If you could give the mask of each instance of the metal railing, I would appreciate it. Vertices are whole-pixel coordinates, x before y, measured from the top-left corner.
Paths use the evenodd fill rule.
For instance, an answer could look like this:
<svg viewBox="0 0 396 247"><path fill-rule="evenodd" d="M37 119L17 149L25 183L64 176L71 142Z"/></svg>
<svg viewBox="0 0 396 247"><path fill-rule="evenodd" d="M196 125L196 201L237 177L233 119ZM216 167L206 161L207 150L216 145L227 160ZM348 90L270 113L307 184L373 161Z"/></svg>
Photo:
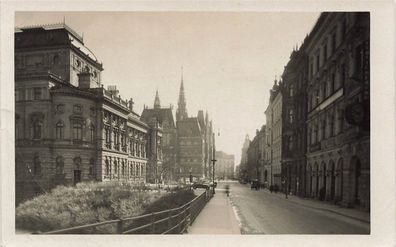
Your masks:
<svg viewBox="0 0 396 247"><path fill-rule="evenodd" d="M187 231L188 226L192 224L206 204L213 196L213 191L210 188L189 202L179 207L167 210L147 214L139 216L128 217L119 219L111 220L90 224L63 229L40 233L38 234L182 234Z"/></svg>

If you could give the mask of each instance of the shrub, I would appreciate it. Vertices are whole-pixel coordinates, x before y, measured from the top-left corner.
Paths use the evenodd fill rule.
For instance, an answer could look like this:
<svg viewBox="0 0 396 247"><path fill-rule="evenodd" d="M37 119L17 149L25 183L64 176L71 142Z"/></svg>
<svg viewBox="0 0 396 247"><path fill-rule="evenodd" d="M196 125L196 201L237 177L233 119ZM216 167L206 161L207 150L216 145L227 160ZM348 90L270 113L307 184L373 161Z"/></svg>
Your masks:
<svg viewBox="0 0 396 247"><path fill-rule="evenodd" d="M49 193L41 195L28 201L19 205L16 209L16 227L22 229L33 231L39 231L43 232L87 224L141 214L148 205L166 193L162 192L148 190L142 186L129 183L108 182L102 183L80 183L73 187L58 186ZM110 233L115 231L115 226L103 226L96 229L83 231L79 233L96 233L103 232Z"/></svg>

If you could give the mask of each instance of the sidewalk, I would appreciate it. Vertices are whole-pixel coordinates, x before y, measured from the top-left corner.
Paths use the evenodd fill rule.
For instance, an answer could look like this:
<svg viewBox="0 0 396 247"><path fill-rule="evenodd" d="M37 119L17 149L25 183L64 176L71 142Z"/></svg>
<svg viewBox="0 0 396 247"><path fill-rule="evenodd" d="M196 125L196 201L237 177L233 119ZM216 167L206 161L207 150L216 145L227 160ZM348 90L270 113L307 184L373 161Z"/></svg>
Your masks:
<svg viewBox="0 0 396 247"><path fill-rule="evenodd" d="M220 190L216 190L216 194L214 196L205 206L193 223L188 229L188 234L241 234L240 231L239 224L234 213L232 206L229 199L224 192Z"/></svg>
<svg viewBox="0 0 396 247"><path fill-rule="evenodd" d="M292 195L288 195L288 199L285 199L297 204L298 204L315 209L320 210L328 211L334 213L347 217L367 223L370 223L370 213L358 209L350 208L343 208L337 205L333 204L329 202L315 200L310 198L303 198L296 196ZM260 189L261 192L284 198L285 198L285 194L281 192L276 193L272 193L266 189Z"/></svg>

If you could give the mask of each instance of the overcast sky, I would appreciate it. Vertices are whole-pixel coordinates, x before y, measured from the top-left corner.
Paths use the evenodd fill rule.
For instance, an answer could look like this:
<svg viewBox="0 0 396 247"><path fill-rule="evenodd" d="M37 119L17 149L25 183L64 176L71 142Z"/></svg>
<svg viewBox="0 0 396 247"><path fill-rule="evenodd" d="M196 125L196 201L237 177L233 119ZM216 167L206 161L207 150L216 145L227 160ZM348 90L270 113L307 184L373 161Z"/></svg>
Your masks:
<svg viewBox="0 0 396 247"><path fill-rule="evenodd" d="M153 106L156 88L158 89L162 106L173 104L175 113L180 87L181 65L184 69L184 85L189 116L196 116L199 109L208 110L218 136L216 136L216 149L236 155L236 164L239 164L242 145L246 134L253 138L256 132L265 122L264 112L268 104L269 92L275 77L281 75L294 46L300 45L315 23L320 13L266 12L20 12L16 12L15 24L17 27L37 24L61 23L65 17L66 24L84 36L84 44L103 62L104 70L102 75L104 86L117 85L122 98L134 98L136 112L141 114L144 105Z"/></svg>

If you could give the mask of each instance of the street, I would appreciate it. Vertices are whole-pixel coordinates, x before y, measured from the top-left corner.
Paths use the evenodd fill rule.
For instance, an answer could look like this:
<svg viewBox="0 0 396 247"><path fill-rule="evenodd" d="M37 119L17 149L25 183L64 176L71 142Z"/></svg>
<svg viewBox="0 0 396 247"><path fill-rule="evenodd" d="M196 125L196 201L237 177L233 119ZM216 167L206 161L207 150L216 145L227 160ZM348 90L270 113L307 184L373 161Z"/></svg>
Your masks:
<svg viewBox="0 0 396 247"><path fill-rule="evenodd" d="M369 224L328 211L315 209L295 203L278 194L272 194L265 190L251 190L249 184L229 183L231 190L231 202L239 219L242 234L369 234L370 230ZM221 192L226 183L220 183L218 187L218 192Z"/></svg>

